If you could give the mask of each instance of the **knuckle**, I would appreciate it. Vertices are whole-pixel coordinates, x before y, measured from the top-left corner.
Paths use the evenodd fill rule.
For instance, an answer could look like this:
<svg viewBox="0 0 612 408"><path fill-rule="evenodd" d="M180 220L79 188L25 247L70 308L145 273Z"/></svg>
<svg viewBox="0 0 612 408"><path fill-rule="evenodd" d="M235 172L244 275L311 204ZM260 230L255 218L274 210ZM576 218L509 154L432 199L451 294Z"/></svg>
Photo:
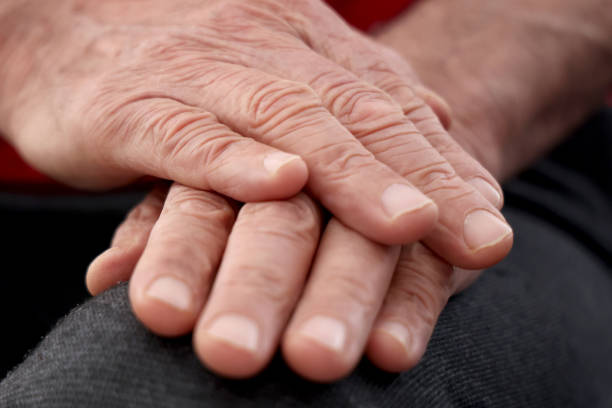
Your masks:
<svg viewBox="0 0 612 408"><path fill-rule="evenodd" d="M227 151L237 142L242 140L238 135L234 135L227 127L217 121L215 116L208 112L198 112L186 107L168 112L154 120L154 123L148 126L152 132L159 134L157 145L158 156L170 172L183 162L186 166L194 162L184 162L187 157L207 168L217 166Z"/></svg>
<svg viewBox="0 0 612 408"><path fill-rule="evenodd" d="M320 233L321 223L319 211L315 204L303 194L290 200L261 203L247 203L241 210L239 225L257 234L263 234L280 238L284 242L292 242L299 248L316 241Z"/></svg>
<svg viewBox="0 0 612 408"><path fill-rule="evenodd" d="M314 87L320 90L325 105L329 107L332 113L344 124L348 126L355 126L366 123L376 122L378 126L391 119L396 120L401 116L401 112L388 95L373 87L361 82L352 76L341 72L331 70L320 73L312 82Z"/></svg>
<svg viewBox="0 0 612 408"><path fill-rule="evenodd" d="M362 85L351 84L338 91L332 103L332 110L342 123L354 126L367 123L371 127L380 127L385 126L385 123L396 123L401 117L401 112L387 96L379 91ZM358 128L350 130L365 132Z"/></svg>
<svg viewBox="0 0 612 408"><path fill-rule="evenodd" d="M235 215L233 209L225 199L213 193L205 192L185 187L180 191L169 196L164 211L165 214L173 213L185 217L193 218L208 225L213 224L228 229L234 220Z"/></svg>
<svg viewBox="0 0 612 408"><path fill-rule="evenodd" d="M429 326L434 326L438 315L438 300L431 290L427 289L402 287L395 287L389 290L389 296L391 296L395 299L401 299L402 303L408 303L415 306L411 310L415 310L420 319L425 322ZM409 308L404 308L405 310Z"/></svg>
<svg viewBox="0 0 612 408"><path fill-rule="evenodd" d="M228 290L228 293L239 294L245 298L267 302L279 307L288 309L291 305L293 297L292 289L288 284L291 280L283 273L277 269L260 265L256 266L249 264L238 264L234 266L239 273L233 273L226 277L223 281L224 290Z"/></svg>
<svg viewBox="0 0 612 408"><path fill-rule="evenodd" d="M374 168L376 161L372 153L364 149L362 145L355 139L345 141L327 144L328 145L319 146L311 152L316 158L318 165L325 169L326 177L331 181L344 181L354 176L358 171L362 170L367 171Z"/></svg>
<svg viewBox="0 0 612 408"><path fill-rule="evenodd" d="M423 286L422 281L420 285L413 278L405 282L394 284L389 289L387 302L393 303L392 308L398 310L416 312L419 317L429 326L433 326L441 309L440 301L439 297L431 287Z"/></svg>
<svg viewBox="0 0 612 408"><path fill-rule="evenodd" d="M443 160L430 162L417 169L410 169L406 177L425 194L429 194L441 191L456 191L460 192L464 190L462 187L463 183L450 164Z"/></svg>
<svg viewBox="0 0 612 408"><path fill-rule="evenodd" d="M286 120L294 117L307 116L312 112L323 112L318 96L308 86L290 81L282 80L272 80L257 87L246 95L246 104L247 116L250 127L258 129L275 127L280 125Z"/></svg>
<svg viewBox="0 0 612 408"><path fill-rule="evenodd" d="M411 100L403 101L402 108L403 114L411 121L416 125L421 123L427 120L433 119L437 119L435 115L424 101L417 97L413 92Z"/></svg>
<svg viewBox="0 0 612 408"><path fill-rule="evenodd" d="M330 276L327 285L334 297L358 305L362 311L370 311L377 310L381 302L380 295L374 286L366 279L362 279L357 275L337 273Z"/></svg>
<svg viewBox="0 0 612 408"><path fill-rule="evenodd" d="M162 208L162 203L151 200L146 200L134 207L128 214L124 222L125 223L142 223L155 222L159 216L161 212Z"/></svg>

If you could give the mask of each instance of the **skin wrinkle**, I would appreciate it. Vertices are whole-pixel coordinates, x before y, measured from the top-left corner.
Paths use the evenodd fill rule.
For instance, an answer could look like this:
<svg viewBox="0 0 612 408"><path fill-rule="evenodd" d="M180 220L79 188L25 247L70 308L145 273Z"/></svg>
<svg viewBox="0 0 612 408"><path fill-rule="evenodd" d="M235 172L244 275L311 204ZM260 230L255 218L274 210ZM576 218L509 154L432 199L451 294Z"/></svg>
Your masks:
<svg viewBox="0 0 612 408"><path fill-rule="evenodd" d="M157 254L146 263L140 262L138 268L147 267L156 273L150 273L151 276L172 275L179 279L189 283L190 288L202 299L209 292L212 285L212 281L217 271L218 263L211 260L207 254L193 249L193 245L186 245L181 243L182 236L169 236L167 239L147 243L147 249L154 245L158 247L166 247L173 244L173 250L171 254ZM151 236L158 236L162 233L156 223L156 227L151 232ZM210 242L206 243L202 242L201 245L206 245L211 246ZM162 230L167 232L167 227Z"/></svg>
<svg viewBox="0 0 612 408"><path fill-rule="evenodd" d="M375 137L373 132L365 135L356 136L364 146L370 150L380 154L384 153L386 162L393 163L393 161L389 156L394 154L395 151L399 150L402 152L397 154L398 157L405 157L411 154L430 152L434 148L425 146L416 148L409 150L403 148L408 145L413 145L416 143L407 143L410 137L417 136L415 133L403 131L402 126L394 125L389 125L391 126L380 128L375 132L385 133L385 136Z"/></svg>
<svg viewBox="0 0 612 408"><path fill-rule="evenodd" d="M249 221L256 216L264 219L272 215L280 220L286 221L289 225L298 222L305 220L310 220L313 228L316 227L318 232L318 223L320 216L320 209L310 198L306 199L304 198L299 200L283 201L276 201L265 203L258 203L254 205L244 205L240 212L245 215ZM265 223L258 226L265 227ZM246 221L243 220L238 223Z"/></svg>
<svg viewBox="0 0 612 408"><path fill-rule="evenodd" d="M420 188L427 189L423 191L427 194L431 192L430 188L434 188L439 185L443 185L447 184L452 180L456 180L457 176L453 169L444 161L438 157L438 162L428 162L418 166L418 161L413 163L419 167L408 167L402 171L402 175L407 178L410 177L414 184ZM438 177L442 177L439 183L436 179Z"/></svg>
<svg viewBox="0 0 612 408"><path fill-rule="evenodd" d="M381 118L395 113L399 114L399 108L396 112L392 109L393 105L382 97L384 94L376 92L372 89L362 88L355 84L352 88L344 89L340 96L336 101L336 104L332 105L332 110L342 123L353 124L362 123L368 121L375 121Z"/></svg>
<svg viewBox="0 0 612 408"><path fill-rule="evenodd" d="M161 94L167 92L178 100L185 100L195 107L201 106L205 104L212 110L218 113L214 104L227 97L227 101L239 103L231 104L231 109L224 111L219 108L223 113L218 116L223 116L221 119L232 123L236 129L240 129L245 122L247 125L250 118L244 118L245 112L248 116L250 106L252 109L253 101L248 101L249 92L262 93L268 92L268 87L273 87L276 85L268 85L260 89L256 89L258 84L253 80L249 83L249 79L255 77L256 70L248 70L242 71L244 75L236 72L243 67L237 66L232 66L233 71L225 77L222 71L226 68L230 69L230 64L217 64L216 61L210 62L219 68L212 68L209 65L203 74L204 78L198 79L197 73L193 68L190 63L198 64L204 62L205 58L200 59L190 55L193 51L193 45L189 44L188 37L199 30L189 30L186 42L171 38L176 35L172 34L165 37L156 30L146 31L145 26L152 21L154 16L150 10L143 10L143 16L137 16L142 20L138 27L134 29L131 33L138 34L134 37L146 36L149 31L156 36L156 41L168 41L171 48L178 47L182 48L185 53L182 58L176 56L180 54L177 49L170 56L166 56L158 65L153 65L154 56L147 56L148 47L156 47L155 42L147 43L145 47L137 51L146 56L144 63L138 65L130 69L126 69L123 76L119 73L115 73L116 77L127 82L126 87L141 86L143 90L151 87L155 90L161 90ZM277 133L286 133L275 140L285 146L290 143L298 143L292 140L297 139L306 134L306 124L329 121L334 123L326 125L331 129L335 129L337 133L345 132L348 137L348 132L337 124L337 120L322 107L319 98L316 99L316 105L305 114L304 111L298 111L298 114L286 119L294 121L292 125L285 125L285 117L278 116L287 113L287 108L279 115L277 105L287 104L291 105L291 101L300 97L301 90L294 94L280 94L275 93L267 94L269 100L265 100L265 94L256 104L255 113L263 111L256 120L260 120L262 115L270 117L267 122L260 124L264 129L272 132L274 126L285 127L278 129L274 129ZM371 170L372 175L385 175L385 170L390 170L385 166L376 166L371 163L367 163L368 159L373 159L373 155L364 149L359 150L360 144L352 139L350 141L343 139L339 144L337 141L335 146L323 143L323 147L317 150L316 148L310 150L316 152L318 157L313 157L313 161L320 158L327 159L330 164L334 161L333 166L339 166L348 175L348 168L352 166L351 170L363 168L366 170ZM375 89L364 84L360 87L352 92L348 91L343 96L346 109L349 113L348 120L368 120L373 117L382 116L375 106L373 110L370 102L385 102L398 109L397 115L399 119L401 116L401 112L398 107L388 98L386 94L376 94L371 92L370 88ZM199 142L183 142L177 139L177 133L181 132L187 135L191 135L196 134L204 129L211 129L208 127L200 127L197 120L190 118L188 111L176 114L179 116L169 117L163 126L169 128L169 133L165 136L170 140L169 155L169 159L175 159L176 153L171 152L191 151L193 147L198 146ZM129 82L130 75L145 75L147 67L150 63L154 76L140 82L134 83ZM216 94L213 92L207 93L214 84L214 80L221 77L223 82L227 81L229 85L218 89ZM236 34L237 36L253 34L258 35L264 35L256 28L247 27L247 30ZM248 44L243 44L240 46L263 46L272 44L264 40L256 39ZM182 236L184 241L180 244L186 245L190 243L188 234L179 234L175 235L169 234L169 238L177 240ZM282 239L285 241L292 241L286 235L275 233L273 229L267 232L275 239ZM144 116L141 116L128 125L132 126L147 125L144 121ZM332 176L328 189L336 189L340 190L337 182ZM196 241L194 251L202 251L206 247ZM138 112L144 115L147 100L143 100L141 105L137 107L144 112ZM183 24L188 25L190 20L195 18L196 12L192 12ZM193 81L194 83L187 84L183 90L178 81ZM364 57L371 54L360 49L355 52ZM232 122L234 114L237 117L242 117L243 122ZM124 111L123 114L129 121L132 112ZM367 182L376 187L376 176ZM165 47L161 46L154 50L153 54L161 52ZM177 30L181 28L175 23L171 23L172 30ZM331 154L333 151L340 152L339 160ZM348 55L342 55L347 60L342 60L343 64L351 61ZM255 7L255 2L249 2L247 7ZM388 133L384 127L379 129L380 133ZM357 334L362 337L368 334L362 331ZM327 129L318 128L317 131L312 133L322 132ZM382 291L378 296L379 303L382 300ZM202 88L197 86L203 82L207 85ZM348 318L353 319L361 313L357 313ZM154 99L150 101L157 105L160 102ZM322 166L320 170L321 173L328 170ZM143 135L140 135L140 142L147 137ZM372 201L380 197L367 197ZM193 212L194 210L187 208L186 213ZM161 115L155 108L151 107L151 111L155 111ZM251 128L246 130L256 131L262 129L255 129ZM109 77L104 77L100 81L106 81ZM401 178L398 176L396 182L401 182ZM355 321L358 330L357 325L364 322ZM186 253L183 254L179 253L180 256L190 255ZM267 135L268 139L272 139L272 135ZM231 86L239 83L240 87ZM175 102L168 100L167 103L171 104ZM187 119L180 119L183 114ZM354 147L354 152L347 147ZM247 54L244 59L251 58ZM328 115L323 119L323 113ZM149 131L154 131L149 125ZM187 220L185 224L192 225ZM161 229L162 233L166 233L162 227ZM184 3L185 10L189 10ZM370 101L371 97L374 96L374 100ZM292 133L291 139L287 137ZM189 168L189 162L185 165ZM176 164L179 168L182 164ZM222 3L218 2L219 8ZM311 3L299 3L302 4L313 4ZM370 105L364 106L361 112L362 105ZM108 6L97 6L106 8ZM164 6L167 8L173 8L169 6ZM289 132L282 132L285 130L289 130ZM283 86L289 83L282 83ZM139 39L135 37L135 42ZM177 75L172 75L174 71ZM212 125L212 129L217 128ZM172 220L167 220L163 222L168 222ZM161 238L160 242L165 242ZM345 192L349 189L344 188ZM338 60L332 62L338 63ZM290 102L284 102L285 99ZM211 232L205 229L207 233ZM372 290L372 284L369 289ZM197 98L206 100L202 101ZM384 117L381 122L385 121ZM354 178L353 182L358 179ZM283 42L281 45L287 44ZM174 56L178 58L170 58ZM179 207L176 211L180 211ZM189 219L189 215L185 218ZM162 134L162 139L165 139ZM121 115L119 112L117 116Z"/></svg>
<svg viewBox="0 0 612 408"><path fill-rule="evenodd" d="M352 123L347 126L357 139L365 146L370 146L374 141L368 143L369 136L389 130L393 130L398 129L397 135L413 137L421 135L410 123L400 119L399 124L395 113L380 117L379 119L364 120L356 123Z"/></svg>
<svg viewBox="0 0 612 408"><path fill-rule="evenodd" d="M264 226L261 222L262 217L265 220L267 216L271 215L269 211L264 211L257 221L251 220L247 221L239 219L235 226L249 230L251 234L255 237L265 236L278 238L275 242L287 242L302 247L307 243L318 239L320 232L320 220L318 216L312 214L306 218L294 218L293 220L285 219L275 211L272 215L278 218L278 225L270 226ZM248 214L253 218L253 213ZM276 253L278 249L274 251Z"/></svg>
<svg viewBox="0 0 612 408"><path fill-rule="evenodd" d="M223 159L230 154L236 147L236 143L243 141L244 139L237 135L233 134L226 128L217 122L213 123L207 123L202 121L197 115L190 119L185 119L183 123L174 128L169 130L166 137L159 139L159 147L163 149L160 156L164 158L159 164L168 166L168 158L173 161L180 162L177 158L184 155L190 157L201 157L201 159L194 161L194 164L200 164L208 169L207 173L213 173L220 167L224 166L227 161ZM166 172L172 175L172 168L167 168Z"/></svg>
<svg viewBox="0 0 612 408"><path fill-rule="evenodd" d="M341 183L348 178L353 177L356 169L364 170L370 167L372 171L376 171L376 167L371 161L371 153L365 152L356 152L351 148L352 142L345 142L343 143L331 143L324 146L319 146L316 150L309 152L319 158L319 164L325 165L325 169L329 174L328 178L330 185L334 185L339 182Z"/></svg>
<svg viewBox="0 0 612 408"><path fill-rule="evenodd" d="M265 302L272 306L276 307L280 306L281 314L289 313L293 308L295 302L294 300L299 291L296 289L288 294L285 274L280 274L279 271L266 267L255 267L249 264L238 264L232 266L240 271L240 275L234 275L230 278L223 278L219 282L223 285L224 289L228 293L240 293L246 297L250 296L256 298L260 302Z"/></svg>
<svg viewBox="0 0 612 408"><path fill-rule="evenodd" d="M355 133L354 129L349 126L349 129L353 131L353 133ZM387 160L387 162L388 162L388 161Z"/></svg>
<svg viewBox="0 0 612 408"><path fill-rule="evenodd" d="M251 120L250 127L256 129L272 126L273 127L284 121L287 116L294 117L304 114L308 116L310 109L319 107L318 99L307 87L292 83L288 81L272 81L259 87L250 94L247 103L247 111L251 114L250 118Z"/></svg>
<svg viewBox="0 0 612 408"><path fill-rule="evenodd" d="M166 206L163 211L164 216L168 216L174 214L179 214L183 217L190 218L200 221L205 221L208 225L204 228L209 228L211 234L217 230L225 231L229 232L234 224L235 214L232 208L225 202L215 202L216 200L197 198L192 195L185 195L184 197L176 198L172 201L170 207Z"/></svg>

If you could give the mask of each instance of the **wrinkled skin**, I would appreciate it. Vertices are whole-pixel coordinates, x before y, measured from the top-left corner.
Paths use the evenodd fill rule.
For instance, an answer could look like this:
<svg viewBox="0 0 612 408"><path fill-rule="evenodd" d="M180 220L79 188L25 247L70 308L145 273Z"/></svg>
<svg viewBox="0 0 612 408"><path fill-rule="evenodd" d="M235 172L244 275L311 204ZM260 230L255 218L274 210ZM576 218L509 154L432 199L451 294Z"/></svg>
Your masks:
<svg viewBox="0 0 612 408"><path fill-rule="evenodd" d="M596 2L569 3L562 0L505 4L469 0L463 1L432 0L424 2L383 31L380 39L417 64L418 71L434 89L450 101L454 112L452 135L500 179L506 179L555 143L601 101L611 83L610 24L603 18L592 18L593 14L602 15ZM381 307L381 282L369 279L376 267L385 264L385 253L392 257L398 255L367 244L357 236L338 238L338 226L331 222L316 259L305 297L284 334L283 346L288 362L301 374L317 380L330 380L347 373L355 357L355 343L362 347L363 334L369 335L366 350L372 362L387 370L399 371L411 368L422 355L436 320L450 295L468 286L479 274L454 268L420 243L403 246ZM165 190L157 190L133 211L115 235L112 248L92 264L89 276L90 287L96 291L130 277L134 266L142 254L155 221L163 222L177 197L196 194L180 186L174 186L160 217ZM256 253L264 253L263 248L276 248L279 241L310 242L319 218L306 197L301 196L291 201L292 212L286 212L288 203L247 204L237 217L241 220L228 245L232 249L243 242L258 242ZM253 281L244 285L261 288L277 282L275 296L263 289L263 296L282 301L293 286L278 279L284 275L283 264L292 255L296 265L303 265L303 258L294 252L273 250L271 258L255 259L249 257L249 251L236 252L232 250L220 271L231 278L237 264L261 268L268 281ZM252 357L259 354L243 354L211 340L204 322L196 333L196 347L206 363L225 375L249 375L236 367L261 367ZM327 336L326 348L300 338L300 325L309 316L333 315L348 323L350 331L358 340L339 349L333 349L333 337ZM238 302L223 303L223 296L213 294L204 316L211 316L228 306L234 311L242 309ZM510 65L496 53L500 33L518 33L504 36L506 57L515 63ZM281 205L288 219L273 223L267 213L279 211ZM309 326L312 341L312 328L332 326L328 320L316 319ZM380 307L374 324L369 323L367 310ZM226 231L234 216L228 206L223 227ZM213 206L208 220L219 220L219 206ZM384 286L389 280L389 266L380 271ZM264 321L275 314L264 307L265 314L253 314ZM228 280L224 278L217 293L226 293ZM251 311L258 303L249 302L242 310ZM564 75L550 76L551 65ZM580 69L565 62L581 60ZM542 49L549 50L537 58L530 57ZM202 194L200 199L209 203L212 197ZM147 249L143 260L156 253ZM483 11L478 15L468 12L474 8ZM481 35L471 35L476 25ZM280 265L279 271L269 266L276 263ZM330 268L340 272L328 275ZM344 283L335 286L333 278ZM463 168L458 160L454 168Z"/></svg>
<svg viewBox="0 0 612 408"><path fill-rule="evenodd" d="M7 80L1 86L0 126L8 138L32 164L56 178L79 187L98 189L121 185L145 174L178 181L167 194L155 192L133 218L143 227L126 242L117 235L114 255L98 261L115 262L118 268L106 283L133 276L130 293L136 314L150 329L168 336L194 331L195 348L204 362L222 374L239 377L251 375L263 367L281 340L287 361L302 375L317 380L332 380L348 373L366 347L374 362L388 370L409 368L421 356L436 318L450 294L467 285L476 274L454 271L450 264L479 269L500 260L509 249L512 235L496 208L502 205L496 181L451 138L442 125L450 121L443 101L422 86L410 67L399 55L350 30L329 9L317 2L233 1L154 2L64 2L55 10L15 9L11 15L26 15L39 24L25 36L35 53L13 45L23 36L9 36L6 54L23 63L1 68ZM544 103L532 95L522 112L505 121L503 148L521 127L544 132ZM583 116L608 79L597 76L580 110L554 123L551 141ZM490 119L511 110L523 87L507 86L506 100L485 102ZM455 133L479 157L498 159L502 148L488 145L488 153L479 152L477 138ZM480 227L500 234L476 238L465 229L476 210L489 215L477 218ZM461 104L452 103L460 131L478 122L476 115L465 115ZM318 206L313 198L335 215L322 232ZM160 278L167 293L182 294L183 303L162 302ZM490 166L497 173L511 173L522 164ZM231 202L213 192L247 203L236 216ZM540 140L527 157L534 157L552 142ZM455 101L447 83L438 92ZM418 241L423 242L400 247L383 245ZM602 51L590 63L607 61ZM541 93L554 101L552 86ZM187 291L174 281L164 280L170 276L184 283ZM307 183L308 194L294 196ZM519 148L510 152L514 158L522 158ZM235 342L223 340L229 329ZM549 82L532 80L543 88ZM431 74L428 85L438 80Z"/></svg>

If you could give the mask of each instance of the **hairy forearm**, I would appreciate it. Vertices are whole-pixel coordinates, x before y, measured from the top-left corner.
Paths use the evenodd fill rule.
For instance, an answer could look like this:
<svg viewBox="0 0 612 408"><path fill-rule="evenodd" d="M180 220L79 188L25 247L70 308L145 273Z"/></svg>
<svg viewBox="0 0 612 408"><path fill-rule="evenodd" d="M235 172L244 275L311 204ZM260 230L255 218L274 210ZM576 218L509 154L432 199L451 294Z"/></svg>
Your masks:
<svg viewBox="0 0 612 408"><path fill-rule="evenodd" d="M521 0L510 2L492 2L488 0L426 0L399 18L378 36L380 41L393 47L412 62L424 82L447 99L455 113L453 133L470 150L501 180L519 170L555 144L602 102L612 83L612 12L612 0Z"/></svg>

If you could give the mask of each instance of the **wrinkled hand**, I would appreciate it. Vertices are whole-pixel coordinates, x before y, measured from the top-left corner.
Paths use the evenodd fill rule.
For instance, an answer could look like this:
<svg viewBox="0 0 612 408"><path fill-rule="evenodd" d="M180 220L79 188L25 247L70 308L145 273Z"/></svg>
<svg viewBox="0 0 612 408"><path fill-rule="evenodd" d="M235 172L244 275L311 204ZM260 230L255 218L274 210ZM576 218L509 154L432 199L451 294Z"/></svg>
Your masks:
<svg viewBox="0 0 612 408"><path fill-rule="evenodd" d="M115 234L111 248L95 260L89 268L87 279L89 289L94 295L130 277L130 297L136 312L155 332L166 335L179 335L194 330L194 349L205 364L218 373L232 377L245 377L255 374L267 364L280 343L286 360L295 371L308 378L319 381L335 380L349 373L365 351L375 364L388 371L401 371L413 367L423 355L437 319L450 296L473 281L478 273L455 270L420 243L390 247L374 243L332 218L321 235L321 214L315 203L303 193L287 201L244 204L235 219L235 206L218 195L174 184L166 194L167 187L158 187L133 209Z"/></svg>
<svg viewBox="0 0 612 408"><path fill-rule="evenodd" d="M500 188L490 175L451 139L428 104L445 120L444 109L434 95L420 88L412 71L397 55L354 32L321 3L310 1L258 1L146 2L92 2L67 0L51 5L25 1L14 13L30 23L14 28L4 46L13 60L26 63L2 67L3 82L0 88L0 127L27 160L46 173L78 187L103 188L124 184L145 174L170 179L198 189L169 195L166 207L137 258L130 295L136 314L156 332L169 335L190 331L207 303L196 331L196 349L210 366L229 375L247 375L261 368L273 351L303 283L319 237L314 226L298 248L287 243L286 263L277 265L276 252L262 239L263 248L249 248L251 239L231 238L213 292L206 298L231 226L231 217L221 204L214 206L218 221L201 225L195 219L208 219L210 200L198 200L198 194L220 198L198 190L213 190L243 202L291 197L301 189L309 174L308 191L338 218L327 227L311 278L284 337L287 357L300 373L315 379L330 379L346 373L359 357L395 267L399 248L377 245L351 230L386 244L412 242L426 235L425 244L451 264L474 268L490 265L505 256L511 244L511 231L495 207L501 205ZM260 300L262 307L256 324L238 334L259 333L247 336L252 364L230 368L235 351L212 353L205 347L224 347L214 340L234 325L215 321L223 313L238 313ZM302 352L310 345L290 337L303 323L311 334L328 327L313 338L326 341L325 331L341 327L324 348ZM232 234L257 237L257 222L240 230L240 216ZM363 267L367 273L361 286L346 284L354 270ZM337 315L307 323L307 317L322 317L321 304ZM252 268L239 259L253 253L261 255ZM297 271L289 282L277 277L293 266ZM263 203L245 205L257 214ZM350 263L336 255L351 252ZM282 228L266 232L282 238ZM305 195L284 203L293 207ZM287 221L299 227L296 217L288 216Z"/></svg>
<svg viewBox="0 0 612 408"><path fill-rule="evenodd" d="M390 50L382 48L350 29L339 17L319 1L160 1L91 1L65 0L53 3L19 2L1 25L9 33L3 47L14 63L2 68L0 94L0 128L31 164L56 178L82 188L104 188L124 184L145 174L173 180L195 188L215 191L240 201L256 201L291 197L301 189L309 173L307 190L343 223L370 238L386 244L413 242L432 230L439 206L440 219L425 241L429 247L453 264L474 268L497 262L510 249L510 230L495 206L502 196L496 181L449 137L427 104L414 93L415 79L407 65ZM493 201L487 202L474 186Z"/></svg>
<svg viewBox="0 0 612 408"><path fill-rule="evenodd" d="M245 204L232 230L235 213L233 205L217 195L174 184L166 198L165 190L157 190L132 211L115 235L111 248L92 263L88 275L88 286L94 294L131 277L130 296L137 315L155 332L165 335L181 335L194 329L194 348L205 364L220 374L235 377L250 376L263 368L281 342L286 361L301 375L318 381L331 381L349 373L365 350L373 362L385 370L400 371L413 367L424 353L438 316L451 295L464 288L476 278L478 272L457 270L419 242L402 248L382 246L366 239L334 218L326 227L316 252L321 230L320 212L310 198L302 194L288 201ZM472 159L461 163L464 154L454 157L462 176L473 181ZM494 203L501 205L501 197L486 188L480 190ZM434 116L427 119L435 130L444 133Z"/></svg>
<svg viewBox="0 0 612 408"><path fill-rule="evenodd" d="M154 331L167 335L185 334L197 324L194 347L206 363L220 373L233 376L249 376L263 367L275 349L283 332L285 357L299 373L313 379L330 380L346 374L359 359L369 337L369 356L384 369L399 370L411 367L424 351L435 320L449 295L460 284L449 266L419 243L404 249L385 305L380 309L399 256L399 247L384 247L363 238L335 219L327 228L303 297L298 298L318 241L318 215L305 195L284 203L247 204L241 212L209 299L209 293L233 218L217 196L179 186L169 196L163 212L149 236L162 204L160 198L147 200L157 211L138 209L118 232L112 248L95 262L89 272L89 288L95 293L119 280L127 280L135 267L130 293L135 312ZM305 81L332 114L382 161L429 194L441 208L441 219L426 243L444 256L468 267L482 267L498 261L510 247L510 229L487 218L500 217L494 207L502 204L497 183L450 138L422 97L428 100L445 122L443 103L419 86L409 67L392 52L347 29L332 13L332 21L316 18L328 28L308 31L309 52L292 50L294 56L304 53L298 61L312 59L316 62L274 72L292 80ZM265 68L256 61L250 62L260 68L270 69L284 50L276 50ZM299 303L287 329L286 323L299 298ZM353 198L345 195L345 204L355 206ZM220 340L224 332L230 331L230 340ZM334 325L341 333L329 338ZM329 65L337 59L344 69ZM319 194L321 201L329 208L329 201ZM247 328L236 331L238 323ZM217 320L224 315L231 319ZM250 322L239 316L249 316Z"/></svg>

